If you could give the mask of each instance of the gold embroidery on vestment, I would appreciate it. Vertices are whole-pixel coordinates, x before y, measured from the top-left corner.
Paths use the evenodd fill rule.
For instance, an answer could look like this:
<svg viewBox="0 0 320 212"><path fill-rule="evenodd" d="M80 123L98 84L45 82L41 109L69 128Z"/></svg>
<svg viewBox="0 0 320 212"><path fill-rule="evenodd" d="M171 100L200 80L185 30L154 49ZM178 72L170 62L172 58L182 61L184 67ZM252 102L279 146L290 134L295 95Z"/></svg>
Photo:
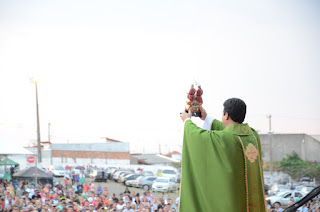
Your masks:
<svg viewBox="0 0 320 212"><path fill-rule="evenodd" d="M246 126L241 126L241 129L243 133L248 133L249 132L249 128Z"/></svg>
<svg viewBox="0 0 320 212"><path fill-rule="evenodd" d="M256 148L253 144L249 143L246 149L245 153L249 160L249 161L253 163L257 158L257 157L259 154L258 150Z"/></svg>

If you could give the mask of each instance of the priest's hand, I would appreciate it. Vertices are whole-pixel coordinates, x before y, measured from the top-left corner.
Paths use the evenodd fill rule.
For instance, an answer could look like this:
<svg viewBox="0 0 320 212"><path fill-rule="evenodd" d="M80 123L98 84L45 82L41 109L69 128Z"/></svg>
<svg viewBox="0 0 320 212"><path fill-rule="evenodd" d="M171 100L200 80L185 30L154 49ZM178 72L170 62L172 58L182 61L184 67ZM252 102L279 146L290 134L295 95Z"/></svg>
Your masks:
<svg viewBox="0 0 320 212"><path fill-rule="evenodd" d="M183 122L187 119L192 117L190 116L192 115L191 112L190 108L187 114L186 112L180 113L180 116Z"/></svg>
<svg viewBox="0 0 320 212"><path fill-rule="evenodd" d="M201 120L205 120L207 115L207 114L205 110L202 106L202 104L199 108L201 113L201 117L200 118Z"/></svg>

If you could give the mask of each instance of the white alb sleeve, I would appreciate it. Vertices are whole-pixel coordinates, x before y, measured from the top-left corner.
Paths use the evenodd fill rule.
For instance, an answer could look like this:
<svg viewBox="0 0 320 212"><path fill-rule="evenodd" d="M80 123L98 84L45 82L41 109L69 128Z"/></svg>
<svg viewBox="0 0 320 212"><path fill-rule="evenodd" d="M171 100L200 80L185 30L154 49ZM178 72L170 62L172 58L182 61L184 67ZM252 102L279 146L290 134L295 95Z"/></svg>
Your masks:
<svg viewBox="0 0 320 212"><path fill-rule="evenodd" d="M211 126L214 119L214 118L208 115L207 115L204 122L203 129L206 130L211 130Z"/></svg>
<svg viewBox="0 0 320 212"><path fill-rule="evenodd" d="M185 125L185 123L187 120L191 120L192 122L191 118L187 118L184 122L183 124Z"/></svg>

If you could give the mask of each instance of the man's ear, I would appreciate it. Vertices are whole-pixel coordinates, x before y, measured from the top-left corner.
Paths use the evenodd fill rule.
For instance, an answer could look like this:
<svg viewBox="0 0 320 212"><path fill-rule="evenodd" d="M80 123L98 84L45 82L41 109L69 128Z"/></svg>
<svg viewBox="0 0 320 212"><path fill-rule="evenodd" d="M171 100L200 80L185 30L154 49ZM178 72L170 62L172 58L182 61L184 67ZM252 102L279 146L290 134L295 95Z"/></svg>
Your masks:
<svg viewBox="0 0 320 212"><path fill-rule="evenodd" d="M229 120L230 118L229 114L226 112L225 115L226 120Z"/></svg>

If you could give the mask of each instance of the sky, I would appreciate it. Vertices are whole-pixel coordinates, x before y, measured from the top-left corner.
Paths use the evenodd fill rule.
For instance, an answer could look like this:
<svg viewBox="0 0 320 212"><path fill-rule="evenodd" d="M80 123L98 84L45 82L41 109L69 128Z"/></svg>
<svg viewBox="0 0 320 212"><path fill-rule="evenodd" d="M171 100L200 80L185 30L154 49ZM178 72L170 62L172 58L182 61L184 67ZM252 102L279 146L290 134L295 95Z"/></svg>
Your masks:
<svg viewBox="0 0 320 212"><path fill-rule="evenodd" d="M105 137L128 142L132 152L165 152L175 150L181 150L183 127L179 114L185 107L186 95L192 83L199 82L204 90L203 98L204 106L209 115L221 120L223 101L234 96L243 99L247 105L247 116L245 122L260 132L265 134L269 129L267 115L272 114L272 132L277 133L297 133L320 134L320 66L320 1L207 1L203 0L175 1L126 0L122 1L32 1L23 0L19 1L0 1L0 136L4 136L17 145L27 146L37 140L35 84L30 82L31 76L38 81L39 108L41 140L48 141L48 123L52 124L50 130L51 141L58 143L103 142ZM201 120L192 118L199 125L203 125Z"/></svg>

